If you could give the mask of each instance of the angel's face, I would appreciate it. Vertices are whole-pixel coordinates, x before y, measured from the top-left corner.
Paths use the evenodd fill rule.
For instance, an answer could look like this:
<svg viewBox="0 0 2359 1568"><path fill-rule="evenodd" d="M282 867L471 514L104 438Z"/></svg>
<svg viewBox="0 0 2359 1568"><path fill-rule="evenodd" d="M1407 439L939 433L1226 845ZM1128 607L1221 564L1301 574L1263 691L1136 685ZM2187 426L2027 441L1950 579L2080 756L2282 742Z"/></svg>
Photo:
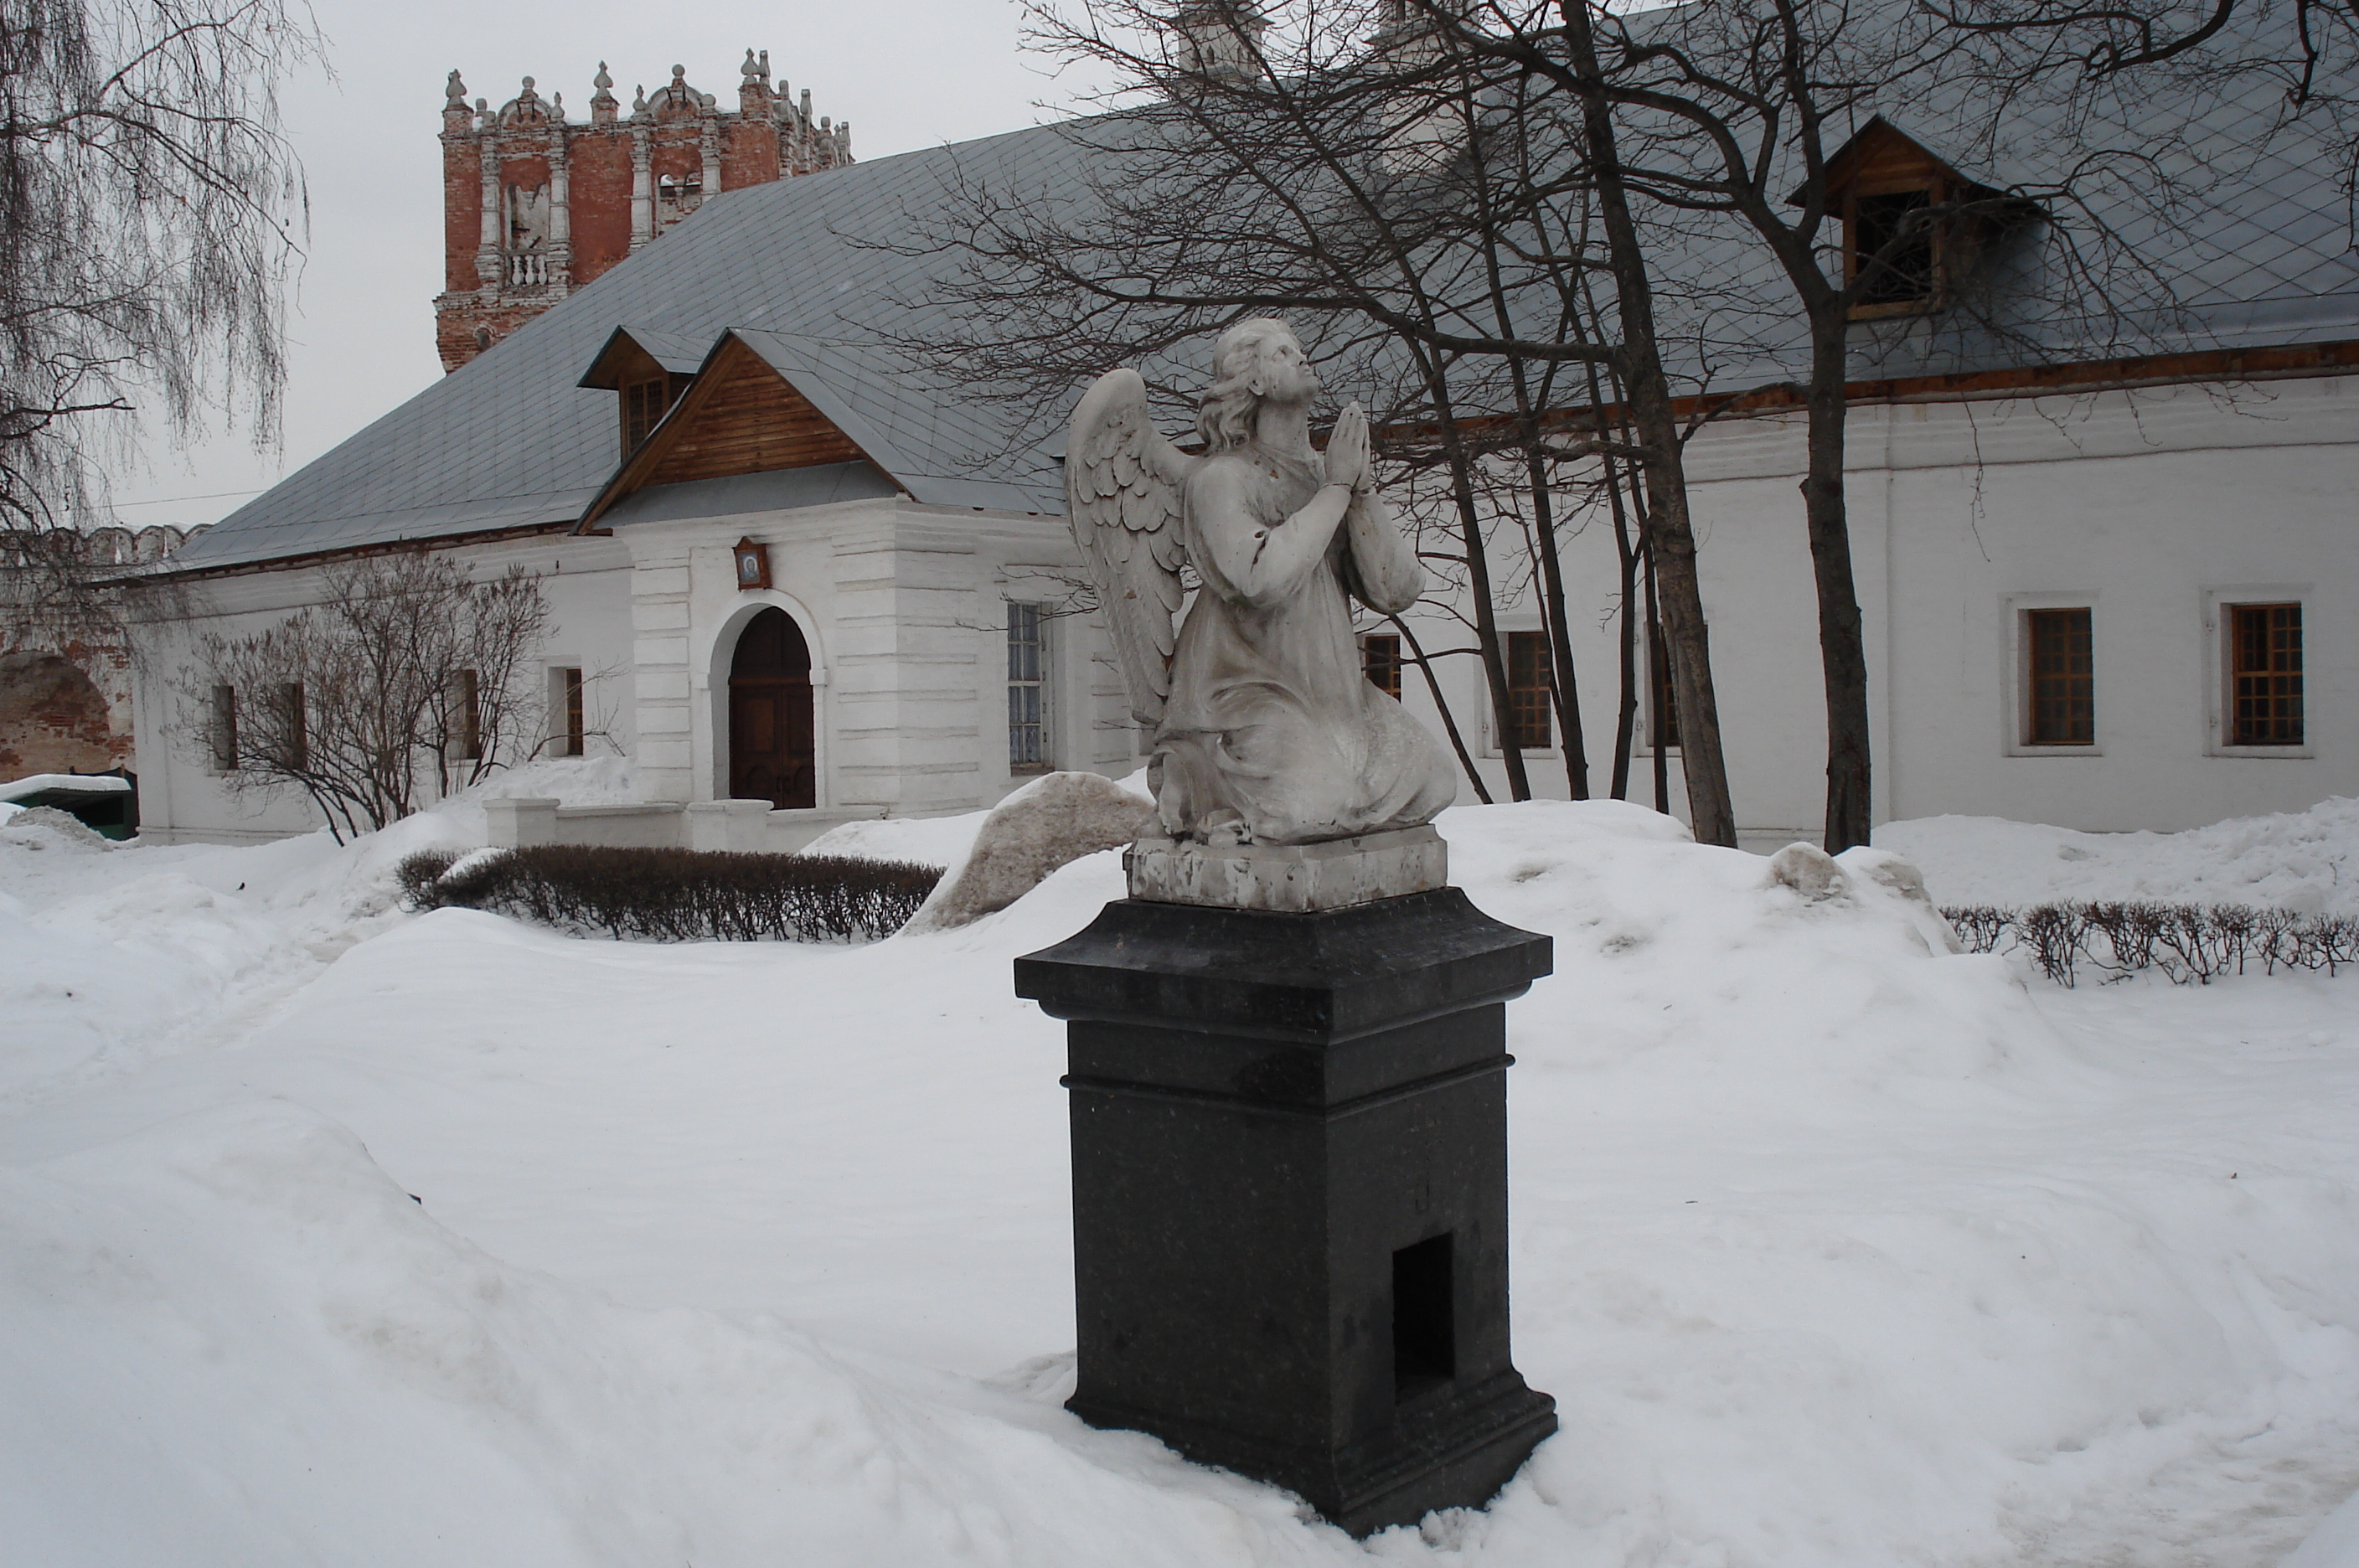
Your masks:
<svg viewBox="0 0 2359 1568"><path fill-rule="evenodd" d="M1290 332L1282 332L1266 339L1261 351L1260 394L1268 398L1282 402L1308 401L1321 390L1321 384L1299 343Z"/></svg>

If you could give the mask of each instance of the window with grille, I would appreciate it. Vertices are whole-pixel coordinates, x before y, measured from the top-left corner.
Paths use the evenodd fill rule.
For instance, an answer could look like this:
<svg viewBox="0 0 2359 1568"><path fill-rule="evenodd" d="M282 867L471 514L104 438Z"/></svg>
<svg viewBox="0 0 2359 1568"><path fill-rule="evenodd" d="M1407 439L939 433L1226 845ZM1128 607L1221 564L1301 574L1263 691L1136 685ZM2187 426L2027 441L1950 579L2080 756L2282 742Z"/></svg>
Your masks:
<svg viewBox="0 0 2359 1568"><path fill-rule="evenodd" d="M2242 746L2298 746L2304 744L2302 605L2292 603L2227 605L2231 659L2231 745Z"/></svg>
<svg viewBox="0 0 2359 1568"><path fill-rule="evenodd" d="M621 388L622 410L622 449L625 456L636 450L655 428L690 377L661 375L626 384Z"/></svg>
<svg viewBox="0 0 2359 1568"><path fill-rule="evenodd" d="M1372 634L1361 637L1364 674L1370 684L1397 701L1401 697L1402 670L1399 636L1391 634Z"/></svg>
<svg viewBox="0 0 2359 1568"><path fill-rule="evenodd" d="M1931 204L1933 191L1921 188L1858 196L1854 199L1849 264L1859 284L1857 305L1886 306L1922 302L1935 294L1937 281L1935 226L1920 220L1911 230L1910 216Z"/></svg>
<svg viewBox="0 0 2359 1568"><path fill-rule="evenodd" d="M579 667L552 667L549 671L550 699L559 722L550 741L553 754L572 757L585 755L586 720L583 672Z"/></svg>
<svg viewBox="0 0 2359 1568"><path fill-rule="evenodd" d="M2025 743L2033 746L2090 746L2094 745L2093 611L2086 606L2025 611L2027 690Z"/></svg>
<svg viewBox="0 0 2359 1568"><path fill-rule="evenodd" d="M1668 646L1658 635L1648 637L1648 671L1647 731L1649 746L1656 750L1676 749L1680 744L1675 686L1672 681Z"/></svg>
<svg viewBox="0 0 2359 1568"><path fill-rule="evenodd" d="M1006 633L1009 769L1013 773L1049 771L1051 763L1047 742L1046 627L1039 604L1012 603L1007 604Z"/></svg>
<svg viewBox="0 0 2359 1568"><path fill-rule="evenodd" d="M212 766L218 771L232 771L238 766L239 744L235 690L230 684L218 684L213 687L211 703L211 739Z"/></svg>
<svg viewBox="0 0 2359 1568"><path fill-rule="evenodd" d="M1547 638L1542 632L1511 632L1506 635L1510 713L1514 744L1522 750L1546 750L1553 745L1552 682Z"/></svg>
<svg viewBox="0 0 2359 1568"><path fill-rule="evenodd" d="M482 755L482 717L479 678L475 670L463 668L454 671L451 693L452 715L451 736L453 756L462 759L479 759Z"/></svg>
<svg viewBox="0 0 2359 1568"><path fill-rule="evenodd" d="M284 754L288 767L299 769L308 766L308 746L307 710L303 684L290 681L280 688L281 718L284 730Z"/></svg>

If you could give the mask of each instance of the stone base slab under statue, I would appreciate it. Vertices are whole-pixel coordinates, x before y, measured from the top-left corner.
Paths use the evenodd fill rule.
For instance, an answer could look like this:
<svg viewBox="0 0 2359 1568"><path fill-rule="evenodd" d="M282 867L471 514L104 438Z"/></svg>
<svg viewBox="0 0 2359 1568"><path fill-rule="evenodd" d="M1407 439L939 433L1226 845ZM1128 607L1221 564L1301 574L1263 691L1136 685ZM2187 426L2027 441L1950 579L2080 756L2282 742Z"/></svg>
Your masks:
<svg viewBox="0 0 2359 1568"><path fill-rule="evenodd" d="M1147 1431L1189 1457L1287 1486L1355 1536L1449 1507L1483 1507L1557 1424L1552 1399L1528 1388L1511 1363L1508 1333L1505 1004L1552 968L1550 939L1495 922L1446 887L1312 913L1214 908L1135 898L1111 903L1082 933L1016 962L1016 991L1068 1022L1078 1340L1078 1388L1068 1407L1095 1426Z"/></svg>
<svg viewBox="0 0 2359 1568"><path fill-rule="evenodd" d="M1239 844L1221 847L1158 836L1140 837L1124 855L1128 888L1132 898L1250 910L1314 912L1440 888L1448 884L1447 847L1433 827L1420 827L1308 844Z"/></svg>

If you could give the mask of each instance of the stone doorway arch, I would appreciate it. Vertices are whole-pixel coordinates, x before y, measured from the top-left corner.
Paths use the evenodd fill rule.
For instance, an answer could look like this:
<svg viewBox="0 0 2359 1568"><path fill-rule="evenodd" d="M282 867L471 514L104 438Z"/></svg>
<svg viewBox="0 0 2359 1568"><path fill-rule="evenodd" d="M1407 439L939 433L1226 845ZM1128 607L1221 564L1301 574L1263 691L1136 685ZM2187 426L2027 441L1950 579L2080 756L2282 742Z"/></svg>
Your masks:
<svg viewBox="0 0 2359 1568"><path fill-rule="evenodd" d="M785 611L771 605L756 614L741 632L734 651L728 681L728 794L732 799L767 800L776 809L807 809L816 806L815 725L810 654L801 630Z"/></svg>

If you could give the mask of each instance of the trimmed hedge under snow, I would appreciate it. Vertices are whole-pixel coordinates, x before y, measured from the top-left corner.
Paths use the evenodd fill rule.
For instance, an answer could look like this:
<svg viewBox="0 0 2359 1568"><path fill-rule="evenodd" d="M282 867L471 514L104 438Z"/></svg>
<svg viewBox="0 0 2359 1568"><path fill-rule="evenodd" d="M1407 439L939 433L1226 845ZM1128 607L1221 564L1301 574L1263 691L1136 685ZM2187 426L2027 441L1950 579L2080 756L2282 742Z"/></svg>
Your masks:
<svg viewBox="0 0 2359 1568"><path fill-rule="evenodd" d="M538 846L495 852L424 851L405 858L397 874L412 908L463 907L487 910L564 931L652 941L843 941L881 938L897 931L916 912L943 874L941 868L903 862L671 849Z"/></svg>
<svg viewBox="0 0 2359 1568"><path fill-rule="evenodd" d="M2214 977L2256 970L2273 975L2280 970L2322 972L2330 975L2359 963L2359 920L2330 915L2306 916L2277 909L2129 901L2051 902L2020 909L1991 906L1945 907L1941 911L1970 952L1988 953L2009 945L2025 952L2049 979L2071 988L2084 964L2115 979L2143 970L2158 970L2176 984L2208 983Z"/></svg>

